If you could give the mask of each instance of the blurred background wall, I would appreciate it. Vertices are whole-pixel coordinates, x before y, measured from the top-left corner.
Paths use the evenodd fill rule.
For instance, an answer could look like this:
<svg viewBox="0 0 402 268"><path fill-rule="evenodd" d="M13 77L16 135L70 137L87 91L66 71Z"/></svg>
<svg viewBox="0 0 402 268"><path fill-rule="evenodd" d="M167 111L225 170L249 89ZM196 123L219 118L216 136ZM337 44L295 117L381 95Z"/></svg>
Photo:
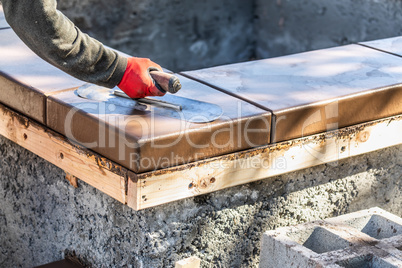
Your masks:
<svg viewBox="0 0 402 268"><path fill-rule="evenodd" d="M182 71L256 59L265 58L358 42L401 35L402 31L402 1L398 0L278 0L229 0L211 1L173 0L169 1L155 0L58 0L58 7L83 30L108 45L129 54L141 57L147 57L174 71Z"/></svg>
<svg viewBox="0 0 402 268"><path fill-rule="evenodd" d="M252 1L242 0L197 1L189 0L112 0L58 0L59 9L71 19L79 28L108 45L131 55L150 58L166 68L176 71L186 70L247 60L253 56L255 39L253 29L254 10Z"/></svg>

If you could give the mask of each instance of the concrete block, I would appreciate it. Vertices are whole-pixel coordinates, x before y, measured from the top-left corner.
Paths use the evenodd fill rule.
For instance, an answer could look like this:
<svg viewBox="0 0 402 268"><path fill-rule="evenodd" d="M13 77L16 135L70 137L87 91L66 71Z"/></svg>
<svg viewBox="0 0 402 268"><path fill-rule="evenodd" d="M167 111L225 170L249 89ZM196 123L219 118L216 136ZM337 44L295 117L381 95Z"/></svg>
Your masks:
<svg viewBox="0 0 402 268"><path fill-rule="evenodd" d="M263 233L261 249L260 267L264 268L275 267L389 267L402 267L402 259L400 251L402 244L402 219L379 208L373 208L329 219L302 224L295 226L281 228Z"/></svg>
<svg viewBox="0 0 402 268"><path fill-rule="evenodd" d="M390 238L396 236L402 235L402 219L394 215L382 210L378 208L373 208L366 211L361 211L325 220L327 222L339 225L349 226L350 227L356 229L365 234L378 240L386 238Z"/></svg>
<svg viewBox="0 0 402 268"><path fill-rule="evenodd" d="M365 268L363 267L372 268L394 268L401 267L394 263L399 261L392 258L387 261L386 259L382 258L380 258L371 254L367 255L359 256L355 257L345 260L343 260L337 263L338 267L353 268Z"/></svg>

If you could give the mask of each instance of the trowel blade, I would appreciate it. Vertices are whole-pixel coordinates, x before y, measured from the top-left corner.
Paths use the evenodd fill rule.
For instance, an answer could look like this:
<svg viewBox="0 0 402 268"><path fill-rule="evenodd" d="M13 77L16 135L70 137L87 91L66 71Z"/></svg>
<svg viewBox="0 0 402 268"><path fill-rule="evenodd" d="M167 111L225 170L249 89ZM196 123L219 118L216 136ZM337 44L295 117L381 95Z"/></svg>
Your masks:
<svg viewBox="0 0 402 268"><path fill-rule="evenodd" d="M215 121L221 116L223 112L220 106L213 104L192 99L191 99L168 94L162 97L147 97L153 99L162 100L182 107L181 111L169 108L147 105L150 111L158 115L179 119L194 123L205 123ZM92 84L85 84L77 89L77 93L80 97L101 102L105 102L119 106L131 108L139 110L144 110L145 107L134 99L129 99L117 96L113 92L119 88L110 89Z"/></svg>

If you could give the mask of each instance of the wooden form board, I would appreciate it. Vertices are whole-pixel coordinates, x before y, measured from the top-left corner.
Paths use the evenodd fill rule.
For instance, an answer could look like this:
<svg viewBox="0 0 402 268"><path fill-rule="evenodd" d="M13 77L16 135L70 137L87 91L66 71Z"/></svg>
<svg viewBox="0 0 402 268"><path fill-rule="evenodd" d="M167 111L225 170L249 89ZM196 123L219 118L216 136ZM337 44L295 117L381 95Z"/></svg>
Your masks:
<svg viewBox="0 0 402 268"><path fill-rule="evenodd" d="M119 201L126 204L126 177L127 171L123 168L100 156L84 148L75 145L62 136L40 124L0 104L0 134L55 165L67 172L67 177L75 176Z"/></svg>
<svg viewBox="0 0 402 268"><path fill-rule="evenodd" d="M255 181L330 162L336 165L336 161L358 155L399 144L402 144L402 115L400 115L324 133L301 138L242 152L232 154L181 166L143 174L129 174L128 187L128 205L137 210L152 207L169 202L212 192L226 188Z"/></svg>
<svg viewBox="0 0 402 268"><path fill-rule="evenodd" d="M334 163L338 160L392 146L402 144L402 115L395 116L307 137L213 158L171 168L140 174L136 174L87 149L74 144L61 135L30 119L0 104L0 134L64 170L70 178L75 176L112 197L136 210L140 210L178 200L212 192L230 187L247 183L330 162Z"/></svg>

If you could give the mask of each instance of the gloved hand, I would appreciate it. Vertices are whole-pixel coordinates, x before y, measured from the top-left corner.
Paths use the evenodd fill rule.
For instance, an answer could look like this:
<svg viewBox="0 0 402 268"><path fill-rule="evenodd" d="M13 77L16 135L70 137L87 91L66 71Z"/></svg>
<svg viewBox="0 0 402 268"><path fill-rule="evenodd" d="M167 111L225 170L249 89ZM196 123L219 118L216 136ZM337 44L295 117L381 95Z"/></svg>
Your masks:
<svg viewBox="0 0 402 268"><path fill-rule="evenodd" d="M125 72L121 81L118 85L119 88L126 93L129 97L134 98L142 98L148 96L162 96L166 94L165 90L159 89L156 85L156 83L150 74L150 71L162 71L162 68L157 64L146 58L139 58L133 57L128 59L128 63Z"/></svg>

